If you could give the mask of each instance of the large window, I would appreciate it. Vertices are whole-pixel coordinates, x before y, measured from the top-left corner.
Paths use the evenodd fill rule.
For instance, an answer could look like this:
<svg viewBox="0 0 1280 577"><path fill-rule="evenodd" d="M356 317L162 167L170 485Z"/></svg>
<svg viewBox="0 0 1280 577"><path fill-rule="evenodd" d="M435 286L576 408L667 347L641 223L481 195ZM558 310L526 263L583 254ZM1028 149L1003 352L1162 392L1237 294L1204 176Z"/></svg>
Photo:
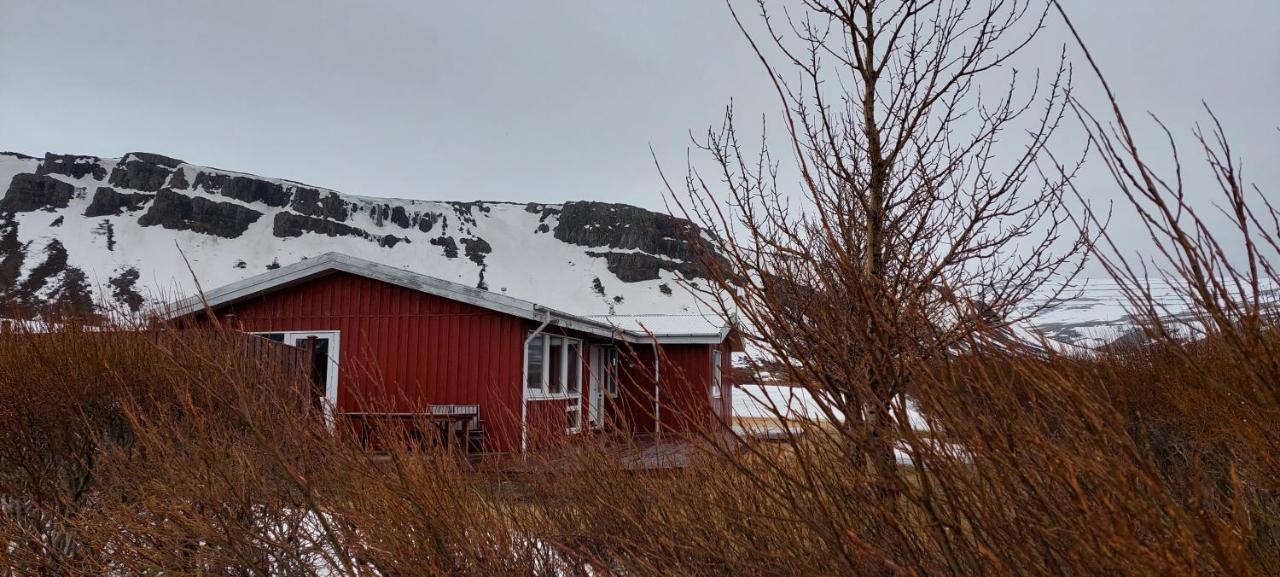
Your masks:
<svg viewBox="0 0 1280 577"><path fill-rule="evenodd" d="M526 386L532 394L535 390L540 393L545 390L545 376L544 365L546 341L546 335L539 334L528 340L526 355Z"/></svg>
<svg viewBox="0 0 1280 577"><path fill-rule="evenodd" d="M526 354L526 368L525 372L526 384L530 397L560 397L564 398L580 396L582 375L582 345L581 340L551 335L539 334L529 339Z"/></svg>
<svg viewBox="0 0 1280 577"><path fill-rule="evenodd" d="M720 350L712 350L712 371L711 394L712 398L720 398L722 393L722 354Z"/></svg>

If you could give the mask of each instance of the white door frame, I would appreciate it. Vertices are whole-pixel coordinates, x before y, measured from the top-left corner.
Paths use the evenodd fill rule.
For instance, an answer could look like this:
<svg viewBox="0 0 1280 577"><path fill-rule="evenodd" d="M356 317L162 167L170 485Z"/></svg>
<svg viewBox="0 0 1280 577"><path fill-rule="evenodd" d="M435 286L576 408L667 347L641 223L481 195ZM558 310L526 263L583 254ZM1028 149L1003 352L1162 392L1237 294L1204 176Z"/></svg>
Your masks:
<svg viewBox="0 0 1280 577"><path fill-rule="evenodd" d="M613 345L590 344L589 361L590 376L587 394L587 419L592 428L602 428L604 424L605 410L605 398L607 394L604 384L605 371L610 369L604 365L604 349Z"/></svg>
<svg viewBox="0 0 1280 577"><path fill-rule="evenodd" d="M329 339L329 345L328 356L330 365L325 384L325 400L323 404L324 418L327 424L332 425L334 421L338 402L340 343L340 331L334 330L322 330L318 331L259 331L251 333L259 336L269 334L283 334L284 344L297 347L296 339L310 337L325 338Z"/></svg>

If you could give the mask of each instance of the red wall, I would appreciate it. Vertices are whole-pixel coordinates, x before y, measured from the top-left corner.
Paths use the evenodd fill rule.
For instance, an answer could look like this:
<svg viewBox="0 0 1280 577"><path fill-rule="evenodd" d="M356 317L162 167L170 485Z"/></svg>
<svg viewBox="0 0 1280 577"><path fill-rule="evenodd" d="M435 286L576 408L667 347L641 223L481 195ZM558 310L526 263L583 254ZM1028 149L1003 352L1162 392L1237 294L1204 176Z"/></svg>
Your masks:
<svg viewBox="0 0 1280 577"><path fill-rule="evenodd" d="M714 400L710 395L712 351L721 345L687 344L683 345L661 345L657 373L661 384L656 393L660 401L659 417L663 432L677 432L707 425L713 418L719 418L723 423L732 424L729 351L726 347L722 356L722 397ZM627 352L624 346L622 354L624 373L618 408L623 421L636 431L646 433L655 431L654 349L650 346L634 346Z"/></svg>
<svg viewBox="0 0 1280 577"><path fill-rule="evenodd" d="M377 412L418 410L430 404L478 404L486 432L487 451L519 451L525 336L538 325L517 317L347 273L335 273L219 309L217 314L238 329L250 332L297 331L340 331L338 412L368 410ZM682 430L715 414L728 422L731 417L729 354L726 350L722 403L713 407L709 393L712 345L668 345L662 347L661 380L661 418L664 432ZM649 346L623 347L619 347L623 365L619 399L605 401L614 426L647 433L653 431L653 348ZM541 440L564 434L564 400L533 400L528 403L530 437ZM553 329L557 333L593 342L584 335ZM588 366L583 368L583 394L588 393ZM583 403L583 430L588 430L586 407Z"/></svg>
<svg viewBox="0 0 1280 577"><path fill-rule="evenodd" d="M351 274L336 273L218 310L223 319L233 314L232 325L247 332L340 330L338 411L359 411L363 405L374 411L410 411L431 404L479 404L490 450L507 451L518 450L520 405L525 321L513 316Z"/></svg>

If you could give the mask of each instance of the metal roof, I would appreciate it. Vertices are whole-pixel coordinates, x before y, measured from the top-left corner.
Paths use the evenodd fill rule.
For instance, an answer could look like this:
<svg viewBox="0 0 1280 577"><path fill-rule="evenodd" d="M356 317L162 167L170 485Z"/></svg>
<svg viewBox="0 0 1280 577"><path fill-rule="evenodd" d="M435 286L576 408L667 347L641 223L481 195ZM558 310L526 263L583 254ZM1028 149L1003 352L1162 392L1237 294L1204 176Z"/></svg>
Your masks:
<svg viewBox="0 0 1280 577"><path fill-rule="evenodd" d="M238 281L182 300L162 310L159 316L172 319L196 313L207 307L216 308L232 304L337 272L345 272L538 322L547 321L552 325L608 338L637 343L651 343L656 338L660 344L714 344L722 342L730 330L730 324L718 318L719 324L708 319L709 315L645 315L581 316L556 310L531 302L398 268L337 252L330 252ZM687 321L691 317L697 317L697 322Z"/></svg>

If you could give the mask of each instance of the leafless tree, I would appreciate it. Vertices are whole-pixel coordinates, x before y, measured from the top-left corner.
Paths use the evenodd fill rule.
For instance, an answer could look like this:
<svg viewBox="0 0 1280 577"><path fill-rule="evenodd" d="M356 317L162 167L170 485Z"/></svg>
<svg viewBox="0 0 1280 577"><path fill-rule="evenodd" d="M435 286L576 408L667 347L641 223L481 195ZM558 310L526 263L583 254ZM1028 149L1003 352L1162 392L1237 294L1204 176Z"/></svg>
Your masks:
<svg viewBox="0 0 1280 577"><path fill-rule="evenodd" d="M1032 0L930 0L886 1L807 0L801 13L772 11L764 0L758 3L762 33L751 32L731 2L728 7L776 91L797 180L781 178L780 164L763 139L758 149L742 143L732 105L721 125L696 144L714 161L714 174L691 165L680 193L668 187L681 211L721 238L726 259L704 258L716 290L708 291L720 306L739 315L754 347L783 366L789 380L827 400L828 417L844 422L856 455L874 469L894 469L892 428L906 422L903 398L919 360L953 348L973 334L1008 327L1037 312L1023 305L1038 291L1051 303L1079 270L1089 237L1072 226L1064 208L1064 193L1080 162L1065 170L1041 170L1050 140L1069 107L1070 69L1062 55L1049 75L1021 73L1010 64L1043 28L1050 5Z"/></svg>

